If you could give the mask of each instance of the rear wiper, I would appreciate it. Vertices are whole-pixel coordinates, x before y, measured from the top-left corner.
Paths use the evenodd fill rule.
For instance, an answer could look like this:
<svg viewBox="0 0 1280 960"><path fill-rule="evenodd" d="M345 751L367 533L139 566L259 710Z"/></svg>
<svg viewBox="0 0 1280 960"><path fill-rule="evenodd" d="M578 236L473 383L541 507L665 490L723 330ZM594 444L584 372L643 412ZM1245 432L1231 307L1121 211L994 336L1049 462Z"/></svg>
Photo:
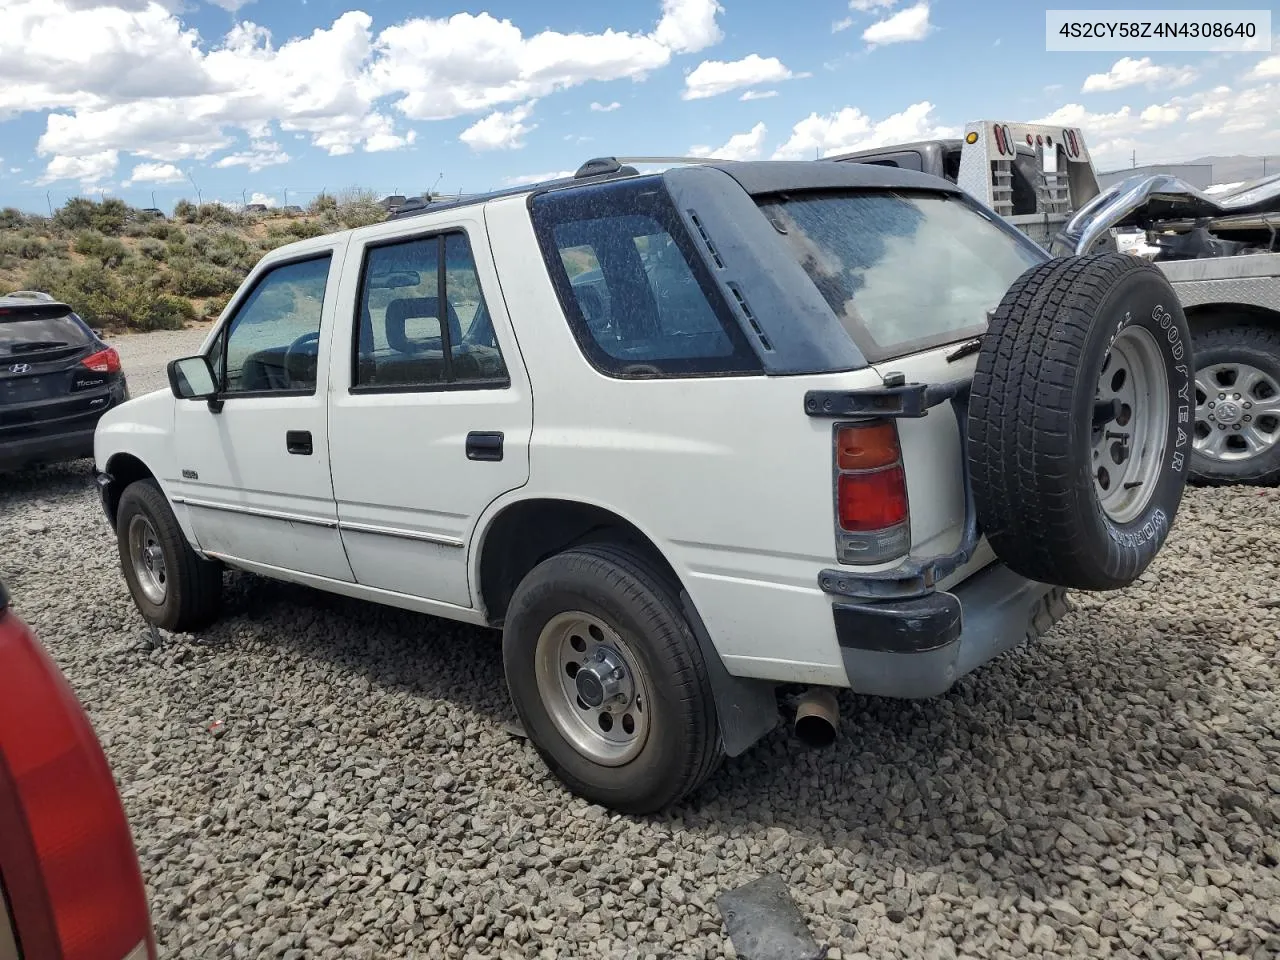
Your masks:
<svg viewBox="0 0 1280 960"><path fill-rule="evenodd" d="M7 345L10 352L13 353L59 348L71 345L66 341L39 341L31 340L29 341L19 341L13 342Z"/></svg>
<svg viewBox="0 0 1280 960"><path fill-rule="evenodd" d="M974 338L963 343L945 357L948 363L952 363L971 355L980 352L982 345L982 339L980 338Z"/></svg>

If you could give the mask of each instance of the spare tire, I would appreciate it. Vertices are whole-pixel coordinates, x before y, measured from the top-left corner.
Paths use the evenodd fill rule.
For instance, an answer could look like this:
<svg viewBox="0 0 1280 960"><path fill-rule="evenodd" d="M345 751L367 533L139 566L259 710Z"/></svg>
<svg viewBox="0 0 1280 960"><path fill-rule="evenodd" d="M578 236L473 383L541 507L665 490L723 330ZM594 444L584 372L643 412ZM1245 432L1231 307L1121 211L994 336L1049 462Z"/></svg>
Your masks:
<svg viewBox="0 0 1280 960"><path fill-rule="evenodd" d="M1175 292L1159 267L1125 253L1056 259L1028 270L1012 285L992 317L973 377L968 426L970 472L979 525L998 557L1014 571L1032 580L1083 590L1110 590L1128 586L1142 574L1164 543L1180 503L1189 466L1194 418L1190 331Z"/></svg>

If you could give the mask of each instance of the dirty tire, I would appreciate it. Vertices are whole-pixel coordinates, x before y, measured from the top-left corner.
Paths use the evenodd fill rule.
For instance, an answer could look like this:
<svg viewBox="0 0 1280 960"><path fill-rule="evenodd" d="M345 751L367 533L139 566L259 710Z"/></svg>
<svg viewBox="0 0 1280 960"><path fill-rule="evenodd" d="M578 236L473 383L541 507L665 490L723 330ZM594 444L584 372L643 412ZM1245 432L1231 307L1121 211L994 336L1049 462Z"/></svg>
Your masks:
<svg viewBox="0 0 1280 960"><path fill-rule="evenodd" d="M1220 365L1244 364L1262 373L1274 384L1280 384L1280 331L1264 327L1241 325L1195 333L1193 340L1198 384L1208 371ZM1191 459L1192 471L1190 481L1199 485L1244 484L1262 486L1273 486L1280 482L1280 441L1263 453L1243 459L1226 460L1194 452Z"/></svg>
<svg viewBox="0 0 1280 960"><path fill-rule="evenodd" d="M173 631L188 631L204 626L216 617L221 601L222 569L219 564L200 558L190 547L164 494L153 480L142 480L129 485L121 496L117 513L117 541L122 570L133 600L145 619L156 626ZM149 521L164 555L167 577L167 588L162 603L151 602L141 588L131 555L128 539L131 521L140 514Z"/></svg>
<svg viewBox="0 0 1280 960"><path fill-rule="evenodd" d="M1124 588L1138 578L1158 553L1176 515L1189 469L1193 412L1191 339L1186 319L1172 287L1157 266L1124 253L1055 259L1027 271L1010 288L992 318L973 379L969 418L969 459L979 525L1003 563L1029 579L1084 591ZM1151 493L1137 514L1118 523L1103 509L1094 471L1094 400L1113 344L1132 326L1148 333L1168 392L1157 390L1151 405L1163 399L1168 429L1149 434L1150 444L1134 446L1151 451ZM1132 437L1142 436L1143 412L1133 416ZM1125 341L1148 342L1140 331L1129 331Z"/></svg>
<svg viewBox="0 0 1280 960"><path fill-rule="evenodd" d="M620 545L597 543L573 548L542 561L520 582L507 612L503 638L504 668L512 699L528 737L552 772L576 795L619 812L644 815L666 808L697 788L719 766L723 753L712 689L702 652L681 610L678 588L638 552ZM651 701L648 734L638 755L622 765L607 766L583 754L561 733L539 691L535 660L540 634L554 616L580 610L603 621L621 637L646 673Z"/></svg>

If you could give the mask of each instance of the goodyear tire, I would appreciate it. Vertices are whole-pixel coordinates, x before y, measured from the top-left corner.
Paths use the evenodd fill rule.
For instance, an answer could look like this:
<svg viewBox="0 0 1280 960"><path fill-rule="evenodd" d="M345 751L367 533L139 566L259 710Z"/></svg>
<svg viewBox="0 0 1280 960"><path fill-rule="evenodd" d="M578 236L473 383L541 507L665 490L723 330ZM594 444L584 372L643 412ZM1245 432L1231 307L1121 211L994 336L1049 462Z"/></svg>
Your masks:
<svg viewBox="0 0 1280 960"><path fill-rule="evenodd" d="M1189 328L1174 291L1157 266L1126 254L1057 259L1030 269L1012 285L993 316L973 377L969 417L969 461L979 525L1004 564L1029 579L1085 591L1125 588L1144 572L1164 543L1179 506L1190 465L1194 419L1193 363Z"/></svg>

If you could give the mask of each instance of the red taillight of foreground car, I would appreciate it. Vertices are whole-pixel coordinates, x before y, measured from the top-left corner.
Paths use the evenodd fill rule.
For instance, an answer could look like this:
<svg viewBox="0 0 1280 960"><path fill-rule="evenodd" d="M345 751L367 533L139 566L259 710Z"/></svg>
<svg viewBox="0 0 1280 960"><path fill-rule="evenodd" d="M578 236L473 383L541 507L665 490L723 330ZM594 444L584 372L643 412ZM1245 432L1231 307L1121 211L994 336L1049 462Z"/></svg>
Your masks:
<svg viewBox="0 0 1280 960"><path fill-rule="evenodd" d="M114 348L108 347L103 350L95 353L81 361L82 365L95 372L102 373L118 373L121 369L121 364L118 352Z"/></svg>
<svg viewBox="0 0 1280 960"><path fill-rule="evenodd" d="M876 421L854 425L838 426L835 431L835 496L838 557L845 563L878 563L906 554L910 544L908 499L897 425L892 421Z"/></svg>
<svg viewBox="0 0 1280 960"><path fill-rule="evenodd" d="M130 830L108 764L88 719L67 682L21 620L0 607L0 870L22 956L44 960L154 960L155 951L144 887Z"/></svg>

